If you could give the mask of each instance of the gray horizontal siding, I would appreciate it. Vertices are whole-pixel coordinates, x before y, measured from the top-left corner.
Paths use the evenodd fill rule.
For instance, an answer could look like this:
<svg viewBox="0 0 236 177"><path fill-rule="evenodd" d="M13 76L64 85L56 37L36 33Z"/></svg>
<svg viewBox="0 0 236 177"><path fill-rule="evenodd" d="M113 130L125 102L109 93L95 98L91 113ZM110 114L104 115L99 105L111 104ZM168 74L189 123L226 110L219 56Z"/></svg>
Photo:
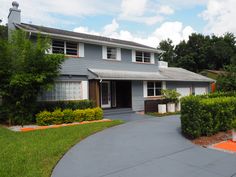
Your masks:
<svg viewBox="0 0 236 177"><path fill-rule="evenodd" d="M132 81L132 107L133 111L140 111L144 110L144 104L143 89L143 81Z"/></svg>

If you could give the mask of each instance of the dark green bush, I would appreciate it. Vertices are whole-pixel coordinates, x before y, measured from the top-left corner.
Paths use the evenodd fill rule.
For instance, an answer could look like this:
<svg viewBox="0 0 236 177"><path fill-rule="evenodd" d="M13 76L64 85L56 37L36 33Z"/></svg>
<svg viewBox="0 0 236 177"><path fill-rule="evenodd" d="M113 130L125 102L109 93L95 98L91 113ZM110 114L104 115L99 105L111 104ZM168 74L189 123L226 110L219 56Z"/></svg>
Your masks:
<svg viewBox="0 0 236 177"><path fill-rule="evenodd" d="M76 122L88 121L97 120L101 120L103 117L103 112L101 108L90 108L86 109L82 109L84 110L78 109L76 110L66 109L62 111L60 110L62 109L57 109L54 111L53 112L43 111L37 114L36 115L36 120L38 125L43 125L58 124Z"/></svg>
<svg viewBox="0 0 236 177"><path fill-rule="evenodd" d="M181 100L181 126L183 134L190 138L196 138L202 136L209 136L214 134L220 131L224 131L228 130L232 128L232 122L236 117L236 97L215 97L207 98L196 96L191 96L185 97Z"/></svg>
<svg viewBox="0 0 236 177"><path fill-rule="evenodd" d="M90 100L79 100L77 101L42 101L38 102L35 111L37 113L45 110L49 111L53 111L58 108L63 109L61 110L68 109L73 109L71 110L81 109L94 108L95 106L94 102Z"/></svg>

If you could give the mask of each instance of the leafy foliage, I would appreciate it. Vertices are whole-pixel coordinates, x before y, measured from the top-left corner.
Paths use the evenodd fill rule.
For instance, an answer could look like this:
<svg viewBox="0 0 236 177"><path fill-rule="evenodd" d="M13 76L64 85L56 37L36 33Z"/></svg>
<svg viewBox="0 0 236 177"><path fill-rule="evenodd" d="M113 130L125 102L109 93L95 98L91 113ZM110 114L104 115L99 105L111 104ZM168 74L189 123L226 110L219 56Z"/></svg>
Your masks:
<svg viewBox="0 0 236 177"><path fill-rule="evenodd" d="M35 112L37 113L41 111L47 110L48 111L53 111L57 108L61 108L62 110L67 109L73 109L71 110L82 109L93 108L95 107L95 103L91 100L79 100L77 101L42 101L38 102L36 107Z"/></svg>
<svg viewBox="0 0 236 177"><path fill-rule="evenodd" d="M224 67L225 70L225 74L221 75L218 79L217 82L218 86L221 91L236 91L236 65L229 65Z"/></svg>
<svg viewBox="0 0 236 177"><path fill-rule="evenodd" d="M73 122L89 121L96 120L101 120L103 117L103 111L101 108L97 107L97 108L90 109L90 108L82 110L78 109L73 111L74 110L68 109L63 110L65 111L61 111L61 109L57 109L52 112L45 111L41 112L36 115L36 120L38 125L44 125L59 124Z"/></svg>
<svg viewBox="0 0 236 177"><path fill-rule="evenodd" d="M198 96L190 96L184 97L181 101L181 126L183 134L191 138L196 138L202 136L209 136L214 134L220 131L224 131L228 130L232 128L232 123L236 118L236 98L232 96L233 97L226 97L222 96L222 97L205 98Z"/></svg>
<svg viewBox="0 0 236 177"><path fill-rule="evenodd" d="M216 70L223 69L224 65L228 65L231 64L236 63L236 55L235 36L231 33L227 33L223 36L218 37L214 35L211 36L207 35L205 36L201 34L197 34L193 33L190 37L188 41L181 41L178 45L174 46L171 40L167 39L168 40L161 41L159 45L160 49L164 50L166 53L162 54L163 60L170 62L170 65L184 68L195 72L199 72L205 69L211 69Z"/></svg>
<svg viewBox="0 0 236 177"><path fill-rule="evenodd" d="M165 89L161 91L162 95L165 95L163 96L171 102L175 102L174 103L178 101L179 96L181 96L176 90L172 89L166 89L165 91Z"/></svg>
<svg viewBox="0 0 236 177"><path fill-rule="evenodd" d="M13 32L10 41L4 40L5 39L0 40L0 93L3 98L3 106L8 112L8 117L12 123L24 124L26 122L32 120L32 114L34 110L38 94L41 90L49 87L54 83L54 79L58 76L60 67L64 59L64 55L48 55L44 53L49 49L49 40L45 38L38 36L36 42L33 42L30 38L27 33L19 30Z"/></svg>

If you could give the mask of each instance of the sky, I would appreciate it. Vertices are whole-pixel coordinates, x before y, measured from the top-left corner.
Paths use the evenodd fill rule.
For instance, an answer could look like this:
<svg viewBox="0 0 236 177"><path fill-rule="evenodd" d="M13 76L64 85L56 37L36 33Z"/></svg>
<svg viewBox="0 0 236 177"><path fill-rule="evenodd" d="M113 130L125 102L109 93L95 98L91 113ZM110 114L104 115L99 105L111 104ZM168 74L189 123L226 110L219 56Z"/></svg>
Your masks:
<svg viewBox="0 0 236 177"><path fill-rule="evenodd" d="M188 40L189 35L196 33L222 35L228 32L236 34L236 0L17 0L21 14L22 22L74 31L127 40L133 41L157 48L160 41L170 38L174 44L178 44L182 40ZM3 24L7 23L7 18L12 1L10 0L0 0L0 18Z"/></svg>

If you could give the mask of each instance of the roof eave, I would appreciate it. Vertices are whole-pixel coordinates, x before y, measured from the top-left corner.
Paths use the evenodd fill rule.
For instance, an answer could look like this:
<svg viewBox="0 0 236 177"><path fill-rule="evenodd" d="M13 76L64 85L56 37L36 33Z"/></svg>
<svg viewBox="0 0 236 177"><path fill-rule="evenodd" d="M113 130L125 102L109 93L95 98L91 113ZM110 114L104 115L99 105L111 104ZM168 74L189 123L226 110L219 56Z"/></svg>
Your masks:
<svg viewBox="0 0 236 177"><path fill-rule="evenodd" d="M22 27L17 24L15 24L19 29L32 33L38 34L42 34L48 36L64 39L67 39L74 40L86 43L94 44L105 45L113 46L122 48L133 49L143 50L145 51L157 53L161 53L163 51L158 49L152 48L148 48L136 46L130 45L121 44L117 43L104 41L91 39L88 39L77 37L65 35L52 33L42 32L42 31L26 29Z"/></svg>

